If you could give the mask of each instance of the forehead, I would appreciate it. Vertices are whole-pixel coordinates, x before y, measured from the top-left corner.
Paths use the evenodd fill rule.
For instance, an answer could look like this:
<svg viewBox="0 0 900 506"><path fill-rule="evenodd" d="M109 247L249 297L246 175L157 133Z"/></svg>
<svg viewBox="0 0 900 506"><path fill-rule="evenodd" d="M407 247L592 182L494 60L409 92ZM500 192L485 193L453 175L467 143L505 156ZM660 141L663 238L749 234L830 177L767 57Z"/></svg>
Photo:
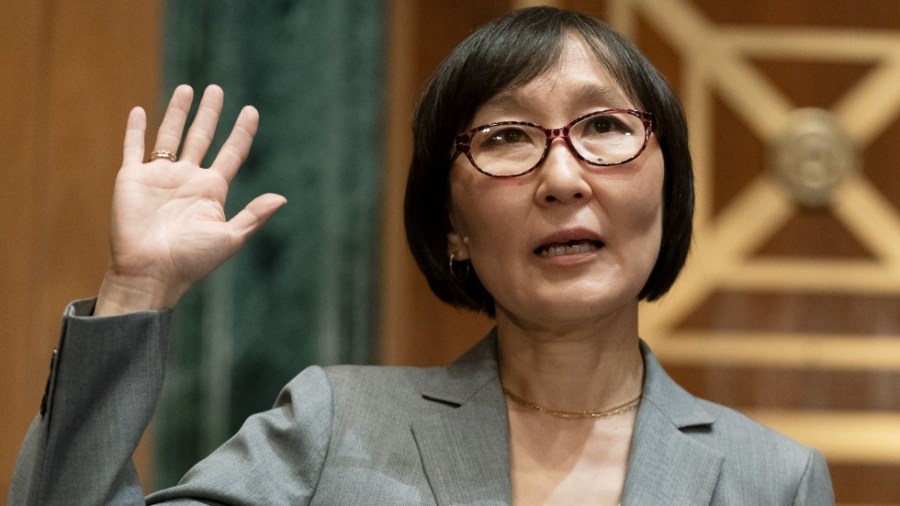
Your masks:
<svg viewBox="0 0 900 506"><path fill-rule="evenodd" d="M490 98L477 109L476 117L488 113L499 113L546 108L563 109L590 107L599 108L633 108L632 102L605 62L581 36L567 35L563 42L559 56L553 61L548 68L525 84L508 87Z"/></svg>

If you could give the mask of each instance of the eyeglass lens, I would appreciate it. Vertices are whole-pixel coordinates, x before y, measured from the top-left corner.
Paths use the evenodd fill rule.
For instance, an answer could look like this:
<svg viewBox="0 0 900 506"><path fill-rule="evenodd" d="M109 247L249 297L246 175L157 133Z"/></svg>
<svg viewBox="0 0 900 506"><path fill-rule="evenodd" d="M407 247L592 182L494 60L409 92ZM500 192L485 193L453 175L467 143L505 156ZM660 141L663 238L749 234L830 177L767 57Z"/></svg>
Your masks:
<svg viewBox="0 0 900 506"><path fill-rule="evenodd" d="M550 145L548 134L541 128L530 124L512 123L483 128L473 134L470 144L470 153L475 165L482 171L495 176L508 176L521 174L530 170L541 161ZM581 158L593 165L613 165L627 161L639 153L645 142L645 125L641 118L627 112L602 112L584 118L572 125L568 136L572 146Z"/></svg>

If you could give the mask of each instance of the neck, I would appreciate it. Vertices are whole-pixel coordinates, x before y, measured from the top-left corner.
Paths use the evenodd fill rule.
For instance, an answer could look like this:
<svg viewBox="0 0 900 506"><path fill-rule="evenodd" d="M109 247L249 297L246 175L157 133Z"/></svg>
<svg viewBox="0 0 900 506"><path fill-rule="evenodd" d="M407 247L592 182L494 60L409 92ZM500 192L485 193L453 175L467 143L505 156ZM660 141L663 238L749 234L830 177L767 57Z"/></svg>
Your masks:
<svg viewBox="0 0 900 506"><path fill-rule="evenodd" d="M553 330L537 325L525 325L499 310L497 318L501 382L505 388L516 395L536 404L571 411L601 410L625 403L635 398L642 391L643 363L638 343L637 320L637 305L632 309L613 318L600 319L587 325L573 325L568 328L557 326Z"/></svg>

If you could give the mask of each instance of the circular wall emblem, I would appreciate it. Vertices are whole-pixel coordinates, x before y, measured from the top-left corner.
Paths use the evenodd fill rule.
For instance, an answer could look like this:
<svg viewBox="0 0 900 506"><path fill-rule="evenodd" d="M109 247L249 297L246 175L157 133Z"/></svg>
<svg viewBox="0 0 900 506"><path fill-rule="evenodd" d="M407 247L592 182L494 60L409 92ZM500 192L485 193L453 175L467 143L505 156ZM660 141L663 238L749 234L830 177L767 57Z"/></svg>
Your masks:
<svg viewBox="0 0 900 506"><path fill-rule="evenodd" d="M855 147L840 125L836 118L830 111L816 108L801 108L791 112L784 126L770 144L770 162L772 171L777 179L783 184L799 204L812 207L827 206L834 191L840 184L857 171L857 155Z"/></svg>

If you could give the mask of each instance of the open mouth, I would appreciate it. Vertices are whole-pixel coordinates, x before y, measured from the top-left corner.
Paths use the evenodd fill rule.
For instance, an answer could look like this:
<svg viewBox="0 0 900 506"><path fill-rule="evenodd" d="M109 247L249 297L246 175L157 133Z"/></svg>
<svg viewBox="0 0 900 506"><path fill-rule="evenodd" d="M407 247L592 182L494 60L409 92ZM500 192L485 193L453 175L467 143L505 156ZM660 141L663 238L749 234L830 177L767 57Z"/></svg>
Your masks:
<svg viewBox="0 0 900 506"><path fill-rule="evenodd" d="M548 258L567 255L573 255L587 253L591 252L603 247L602 241L586 240L575 240L558 243L552 243L544 245L534 250L535 254L543 258Z"/></svg>

